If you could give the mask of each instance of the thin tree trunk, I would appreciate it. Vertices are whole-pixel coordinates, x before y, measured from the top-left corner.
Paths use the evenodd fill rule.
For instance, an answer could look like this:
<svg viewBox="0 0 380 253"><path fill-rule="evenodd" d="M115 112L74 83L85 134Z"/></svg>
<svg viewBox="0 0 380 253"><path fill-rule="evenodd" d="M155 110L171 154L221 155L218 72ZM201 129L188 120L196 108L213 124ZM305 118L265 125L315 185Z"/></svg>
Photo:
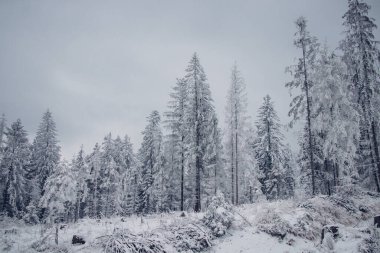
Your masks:
<svg viewBox="0 0 380 253"><path fill-rule="evenodd" d="M237 119L236 117L235 134L235 156L236 164L235 168L236 174L236 205L240 204L239 203L239 182L238 177L239 179L238 170L238 142L237 125Z"/></svg>
<svg viewBox="0 0 380 253"><path fill-rule="evenodd" d="M306 66L306 52L305 45L306 44L302 43L303 56L304 74L304 78L305 78L304 82L304 86L306 95L307 111L307 117L309 144L309 149L310 167L312 174L312 195L314 196L316 192L315 189L315 173L314 169L313 144L312 140L311 123L311 103L309 95L309 91L308 78Z"/></svg>
<svg viewBox="0 0 380 253"><path fill-rule="evenodd" d="M267 129L268 141L268 148L267 153L268 151L268 157L269 161L268 162L268 166L266 174L272 174L273 164L272 157L271 140L271 133L270 124L268 118L266 120ZM278 182L278 178L276 178L277 180L277 188L276 186L277 192L277 196L275 197L278 197L279 193ZM268 199L268 194L271 193L272 190L268 191L267 192L267 197ZM273 187L270 189L273 189L274 185ZM270 179L272 179L271 177ZM268 176L267 177L268 179Z"/></svg>
<svg viewBox="0 0 380 253"><path fill-rule="evenodd" d="M217 192L217 166L215 166L214 171L214 175L215 181L214 184L215 182L214 189L214 196L216 196Z"/></svg>
<svg viewBox="0 0 380 253"><path fill-rule="evenodd" d="M249 189L249 195L250 203L254 202L253 201L252 190L252 186L250 186Z"/></svg>
<svg viewBox="0 0 380 253"><path fill-rule="evenodd" d="M184 211L184 152L183 148L184 136L182 136L181 141L181 207L181 211Z"/></svg>
<svg viewBox="0 0 380 253"><path fill-rule="evenodd" d="M200 120L198 116L199 112L198 113L199 108L198 93L198 86L196 74L196 70L194 71L195 93L195 121L196 125L195 129L196 145L196 161L195 190L195 204L194 211L196 212L200 212L201 210L201 186L200 182L201 178L200 174L202 165L201 162L200 151L201 153L200 140L200 131L199 120Z"/></svg>
<svg viewBox="0 0 380 253"><path fill-rule="evenodd" d="M77 199L76 210L77 208L76 212L74 222L77 222L78 218L79 220L80 206L80 196L79 198L77 194Z"/></svg>
<svg viewBox="0 0 380 253"><path fill-rule="evenodd" d="M235 202L235 193L234 188L235 183L234 178L234 148L233 137L233 133L231 133L231 201L234 206ZM231 130L232 132L232 129Z"/></svg>
<svg viewBox="0 0 380 253"><path fill-rule="evenodd" d="M58 223L56 224L55 233L55 242L57 246L58 244L58 235L59 231L58 227Z"/></svg>
<svg viewBox="0 0 380 253"><path fill-rule="evenodd" d="M235 124L234 128L235 132L235 160L236 182L236 198L235 200L237 206L239 203L239 183L238 164L238 117L237 98L237 89L236 85L237 85L235 82L235 101L234 108Z"/></svg>
<svg viewBox="0 0 380 253"><path fill-rule="evenodd" d="M379 175L380 177L380 163L379 150L377 140L377 135L376 131L375 122L373 119L371 123L372 139L372 144L374 151L376 167L377 167L377 174L375 169L374 171L375 181L378 193L379 191L380 193Z"/></svg>

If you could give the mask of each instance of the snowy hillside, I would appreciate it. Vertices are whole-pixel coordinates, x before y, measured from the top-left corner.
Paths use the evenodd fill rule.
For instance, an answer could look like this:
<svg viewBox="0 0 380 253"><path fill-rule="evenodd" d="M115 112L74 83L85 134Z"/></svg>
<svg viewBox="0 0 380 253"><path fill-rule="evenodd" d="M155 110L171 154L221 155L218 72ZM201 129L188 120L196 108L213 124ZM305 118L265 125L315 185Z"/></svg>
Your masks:
<svg viewBox="0 0 380 253"><path fill-rule="evenodd" d="M187 213L183 218L180 212L165 214L149 215L145 217L117 217L99 220L91 219L84 219L75 223L59 224L59 243L56 247L54 241L55 231L54 227L45 230L45 226L39 225L31 226L5 219L1 223L1 236L0 248L2 252L109 252L134 253L139 251L111 251L119 244L119 249L123 249L123 243L141 244L142 248L154 245L155 249L140 252L196 252L203 251L219 253L240 252L342 252L379 252L380 248L379 230L374 235L373 218L376 214L380 214L380 195L369 192L352 191L348 193L331 196L318 196L300 204L290 201L267 202L254 204L248 204L232 208L227 203L217 202L218 206L212 211L214 216L210 217L210 209L205 213ZM218 228L222 227L223 221L215 216L226 217L232 214L232 225L222 233L215 233L210 224L209 219L218 224ZM324 225L334 225L338 227L338 238L333 238L331 233L326 233L325 238L321 244L321 232ZM77 235L85 239L85 244L73 245L72 241L73 235ZM108 249L102 238L108 237L110 245Z"/></svg>

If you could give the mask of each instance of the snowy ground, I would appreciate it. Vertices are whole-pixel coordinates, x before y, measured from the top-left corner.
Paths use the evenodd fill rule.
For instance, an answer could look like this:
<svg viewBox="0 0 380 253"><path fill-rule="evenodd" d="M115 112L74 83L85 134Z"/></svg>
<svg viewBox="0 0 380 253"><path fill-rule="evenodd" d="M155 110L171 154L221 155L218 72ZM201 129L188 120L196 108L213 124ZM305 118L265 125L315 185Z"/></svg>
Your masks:
<svg viewBox="0 0 380 253"><path fill-rule="evenodd" d="M364 248L368 246L364 243L373 233L373 216L380 213L380 196L368 196L364 194L359 195L353 199L342 197L332 199L325 196L316 197L299 205L292 201L285 201L244 205L234 208L234 214L235 220L225 236L214 238L208 252L221 253L242 252L240 253L257 252L365 252ZM135 234L154 232L158 234L165 234L165 231L176 225L199 221L203 214L188 213L186 217L181 217L178 212L167 214L160 214L147 216L142 219L136 216L121 219L120 217L99 220L85 219L59 230L59 246L65 251L53 251L57 252L102 252L102 247L91 245L98 237L111 234L116 229L127 229ZM36 252L31 246L33 242L40 240L42 226L28 226L21 223L8 220L0 222L0 252ZM323 226L335 224L339 227L339 237L335 239L328 236L321 245L321 230ZM71 244L72 235L79 235L85 237L86 245L75 246ZM50 228L43 235L52 235L47 239L54 244L54 228ZM169 252L177 252L172 246ZM52 252L52 249L41 252Z"/></svg>
<svg viewBox="0 0 380 253"><path fill-rule="evenodd" d="M277 213L282 218L292 226L296 224L298 220L302 219L307 211L303 208L300 208L292 202L288 201L281 201L283 202L264 203L253 205L247 205L236 209L246 220L238 216L234 226L230 231L228 235L215 241L215 245L209 252L222 253L238 252L243 253L261 252L276 253L292 252L296 253L305 252L335 252L350 253L358 252L358 247L368 235L359 231L365 230L372 226L373 222L373 218L368 218L362 221L355 221L354 227L348 226L335 222L339 227L340 231L340 235L338 239L334 240L333 249L329 251L325 244L321 244L320 237L318 237L314 240L309 240L302 237L287 233L283 239L269 235L268 233L263 232L258 229L258 223L263 215L273 212ZM380 211L380 201L372 203L373 207ZM341 214L340 218L348 219ZM320 229L323 226L319 225Z"/></svg>

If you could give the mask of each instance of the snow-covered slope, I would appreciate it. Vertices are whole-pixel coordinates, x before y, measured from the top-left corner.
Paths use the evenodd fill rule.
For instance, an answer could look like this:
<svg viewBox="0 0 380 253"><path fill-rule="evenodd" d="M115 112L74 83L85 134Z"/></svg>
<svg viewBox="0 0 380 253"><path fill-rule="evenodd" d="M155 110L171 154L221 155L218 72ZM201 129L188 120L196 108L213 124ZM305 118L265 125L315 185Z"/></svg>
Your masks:
<svg viewBox="0 0 380 253"><path fill-rule="evenodd" d="M104 240L100 242L98 238L108 238L114 243L114 231L118 231L119 236L116 241L120 243L149 240L162 246L166 252L178 252L185 249L192 253L202 249L218 253L247 252L379 252L380 237L376 236L373 226L373 218L376 214L380 214L380 195L366 192L350 190L335 196L319 196L300 203L291 200L274 202L268 202L245 205L233 208L233 223L224 236L213 233L202 219L204 214L187 213L185 217L181 217L180 213L176 212L168 214L156 214L141 218L136 216L126 217L117 217L102 220L84 219L76 223L71 223L59 230L59 247L54 247L54 239L55 227L46 229L42 225L28 226L15 221L3 220L0 224L0 252L104 252ZM328 232L321 244L321 238L322 227L335 224L338 228L339 235L334 239ZM71 245L73 235L82 235L87 242L83 245ZM217 207L215 212L225 215L229 210L221 212ZM41 231L46 238L45 242L41 242ZM47 247L37 247L38 242ZM129 234L128 239L124 238L123 234ZM150 252L164 252L158 250Z"/></svg>

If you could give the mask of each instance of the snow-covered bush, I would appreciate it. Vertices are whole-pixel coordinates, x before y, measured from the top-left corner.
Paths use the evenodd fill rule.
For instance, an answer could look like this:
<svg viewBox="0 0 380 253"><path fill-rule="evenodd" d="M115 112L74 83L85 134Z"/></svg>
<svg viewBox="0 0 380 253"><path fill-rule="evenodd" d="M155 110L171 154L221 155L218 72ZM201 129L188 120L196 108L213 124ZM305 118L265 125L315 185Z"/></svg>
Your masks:
<svg viewBox="0 0 380 253"><path fill-rule="evenodd" d="M204 227L200 224L193 223L183 224L185 223L180 223L174 226L167 227L164 229L170 233L165 233L168 240L175 248L179 252L199 252L207 248L211 247L211 235L208 230L208 228Z"/></svg>
<svg viewBox="0 0 380 253"><path fill-rule="evenodd" d="M288 222L280 217L277 213L272 210L268 210L265 214L263 213L259 218L258 216L257 226L258 230L262 231L278 238L283 239L286 235L290 229L290 226Z"/></svg>
<svg viewBox="0 0 380 253"><path fill-rule="evenodd" d="M0 247L0 250L5 251L3 252L10 251L12 249L15 243L16 242L12 239L7 237L5 237L1 239L1 244L3 245L1 249Z"/></svg>
<svg viewBox="0 0 380 253"><path fill-rule="evenodd" d="M310 240L314 240L320 236L320 230L318 230L318 226L320 225L315 225L314 219L313 218L311 214L311 212L306 211L303 215L299 217L294 225L290 226L290 228L289 233L290 233L298 237L301 237Z"/></svg>
<svg viewBox="0 0 380 253"><path fill-rule="evenodd" d="M107 235L97 238L95 245L99 245L103 248L105 253L165 253L166 251L164 246L165 242L153 234L134 234L127 229L115 229L112 235Z"/></svg>
<svg viewBox="0 0 380 253"><path fill-rule="evenodd" d="M39 223L39 218L37 213L37 209L35 205L32 203L28 205L26 209L28 209L27 210L26 214L22 217L23 221L27 224L31 224L34 225L38 223Z"/></svg>
<svg viewBox="0 0 380 253"><path fill-rule="evenodd" d="M331 233L326 233L325 237L322 243L322 249L326 252L333 252L334 248L335 248L335 244L333 236Z"/></svg>
<svg viewBox="0 0 380 253"><path fill-rule="evenodd" d="M225 201L223 194L219 191L211 200L207 210L202 220L205 225L210 228L214 236L218 237L224 235L226 231L232 224L234 217L231 205Z"/></svg>
<svg viewBox="0 0 380 253"><path fill-rule="evenodd" d="M358 248L358 252L363 253L375 253L380 252L380 245L379 238L375 238L377 237L374 235L369 236L371 237L366 238L359 244Z"/></svg>
<svg viewBox="0 0 380 253"><path fill-rule="evenodd" d="M31 248L38 252L57 253L67 253L68 251L68 249L63 246L54 244L53 245L54 239L52 234L48 234L36 241L31 244Z"/></svg>

